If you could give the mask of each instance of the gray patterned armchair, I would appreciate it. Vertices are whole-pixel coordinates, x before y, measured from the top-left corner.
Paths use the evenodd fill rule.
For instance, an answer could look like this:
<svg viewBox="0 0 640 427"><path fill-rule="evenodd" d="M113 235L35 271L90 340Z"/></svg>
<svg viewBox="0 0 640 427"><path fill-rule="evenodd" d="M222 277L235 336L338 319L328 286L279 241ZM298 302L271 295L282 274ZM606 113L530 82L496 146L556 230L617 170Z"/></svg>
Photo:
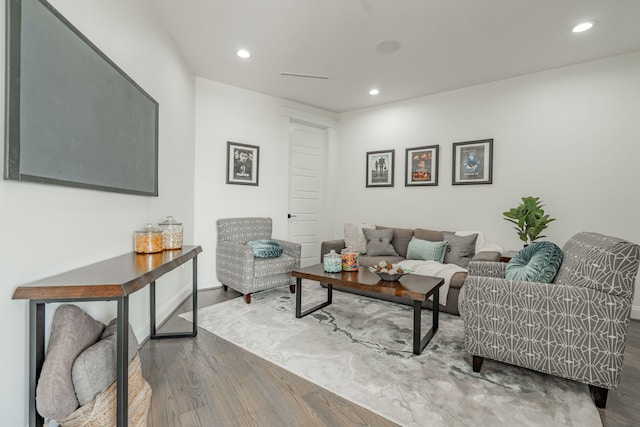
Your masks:
<svg viewBox="0 0 640 427"><path fill-rule="evenodd" d="M640 260L640 246L623 240L594 233L582 232L571 238L563 247L564 259L552 284L505 280L504 275L506 263L471 262L467 278L460 294L460 310L465 326L465 349L471 354L474 372L479 372L484 358L504 362L588 384L597 407L605 408L608 390L617 388L623 363L636 277Z"/></svg>
<svg viewBox="0 0 640 427"><path fill-rule="evenodd" d="M243 294L246 303L251 303L251 294L263 290L289 285L291 292L295 293L295 279L291 275L292 269L300 267L301 251L301 244L289 242L272 238L272 219L268 218L248 217L250 218L227 218L217 220L216 270L217 276L225 291L230 287ZM283 247L283 254L276 258L256 258L252 248L245 244L253 240L272 240L277 242Z"/></svg>

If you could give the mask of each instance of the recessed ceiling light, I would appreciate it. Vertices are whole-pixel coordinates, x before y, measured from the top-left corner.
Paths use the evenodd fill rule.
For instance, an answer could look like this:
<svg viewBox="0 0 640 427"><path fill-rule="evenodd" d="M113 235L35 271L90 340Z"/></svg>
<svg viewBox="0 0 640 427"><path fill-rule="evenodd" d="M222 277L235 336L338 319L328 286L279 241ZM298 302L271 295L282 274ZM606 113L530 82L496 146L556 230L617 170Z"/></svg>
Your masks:
<svg viewBox="0 0 640 427"><path fill-rule="evenodd" d="M369 92L370 95L377 95L381 92L379 90L374 88L375 89L371 89Z"/></svg>
<svg viewBox="0 0 640 427"><path fill-rule="evenodd" d="M575 33L578 33L586 31L592 28L594 24L593 22L589 21L587 22L583 22L571 27L571 31Z"/></svg>
<svg viewBox="0 0 640 427"><path fill-rule="evenodd" d="M238 56L241 58L246 59L250 58L251 55L250 52L244 49L240 49L242 50L238 50L237 55Z"/></svg>

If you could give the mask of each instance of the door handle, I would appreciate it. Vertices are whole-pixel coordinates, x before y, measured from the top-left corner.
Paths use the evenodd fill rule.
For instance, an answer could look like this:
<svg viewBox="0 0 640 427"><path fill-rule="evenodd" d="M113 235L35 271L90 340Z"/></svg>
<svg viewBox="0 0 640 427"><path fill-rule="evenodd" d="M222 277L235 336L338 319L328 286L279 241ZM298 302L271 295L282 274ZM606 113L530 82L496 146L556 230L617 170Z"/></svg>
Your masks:
<svg viewBox="0 0 640 427"><path fill-rule="evenodd" d="M296 215L288 214L288 218L291 219L289 218L294 218L298 216Z"/></svg>

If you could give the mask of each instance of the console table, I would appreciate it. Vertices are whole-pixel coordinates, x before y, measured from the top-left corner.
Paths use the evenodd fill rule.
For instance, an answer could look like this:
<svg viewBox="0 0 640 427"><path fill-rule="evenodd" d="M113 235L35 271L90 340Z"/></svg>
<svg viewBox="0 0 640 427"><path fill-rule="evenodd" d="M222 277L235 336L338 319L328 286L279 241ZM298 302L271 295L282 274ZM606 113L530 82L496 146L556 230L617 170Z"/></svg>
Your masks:
<svg viewBox="0 0 640 427"><path fill-rule="evenodd" d="M35 400L37 384L45 358L45 303L52 303L117 300L117 427L128 427L128 352L129 296L150 284L150 339L185 337L195 337L197 333L197 256L203 249L199 246L186 246L181 249L166 251L155 254L137 254L133 252L17 287L13 295L13 299L29 299L29 427L43 426L44 419L37 413ZM192 259L193 275L192 283L193 321L193 330L188 333L156 333L156 318L155 281L165 274L175 269Z"/></svg>

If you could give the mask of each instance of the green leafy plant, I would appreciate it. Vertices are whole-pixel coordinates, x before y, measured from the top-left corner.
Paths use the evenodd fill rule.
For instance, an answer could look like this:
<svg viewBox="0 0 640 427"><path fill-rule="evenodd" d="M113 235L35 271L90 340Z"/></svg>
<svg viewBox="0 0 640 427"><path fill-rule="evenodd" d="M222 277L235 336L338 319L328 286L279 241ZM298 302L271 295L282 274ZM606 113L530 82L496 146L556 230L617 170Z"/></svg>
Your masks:
<svg viewBox="0 0 640 427"><path fill-rule="evenodd" d="M514 224L514 228L518 233L519 239L528 244L532 244L535 240L546 237L539 234L545 230L550 222L556 220L544 212L543 205L539 197L529 197L523 197L520 205L503 213L504 219Z"/></svg>

